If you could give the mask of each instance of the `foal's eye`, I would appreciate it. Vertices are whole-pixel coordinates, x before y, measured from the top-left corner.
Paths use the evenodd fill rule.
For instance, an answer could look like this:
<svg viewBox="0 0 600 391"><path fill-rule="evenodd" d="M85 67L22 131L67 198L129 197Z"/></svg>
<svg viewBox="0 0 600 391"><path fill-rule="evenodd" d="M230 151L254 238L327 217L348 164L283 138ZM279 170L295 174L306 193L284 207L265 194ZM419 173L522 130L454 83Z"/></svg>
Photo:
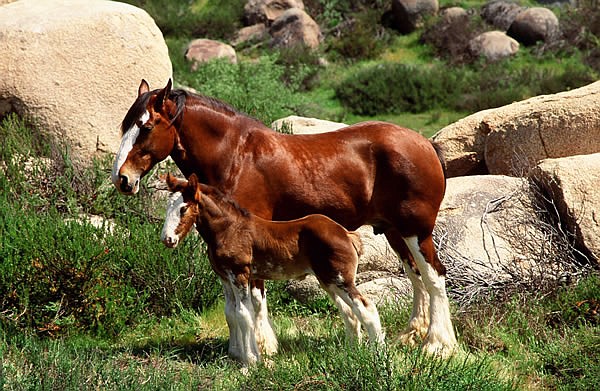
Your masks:
<svg viewBox="0 0 600 391"><path fill-rule="evenodd" d="M183 216L186 212L188 208L186 207L188 206L182 206L180 209L180 216Z"/></svg>

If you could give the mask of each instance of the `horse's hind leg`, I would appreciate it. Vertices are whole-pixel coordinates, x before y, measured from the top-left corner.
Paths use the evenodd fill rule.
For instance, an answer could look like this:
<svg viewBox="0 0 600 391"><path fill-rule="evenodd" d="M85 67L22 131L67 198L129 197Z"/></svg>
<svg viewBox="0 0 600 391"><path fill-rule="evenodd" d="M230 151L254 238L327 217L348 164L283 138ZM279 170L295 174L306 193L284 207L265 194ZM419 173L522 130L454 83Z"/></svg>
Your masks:
<svg viewBox="0 0 600 391"><path fill-rule="evenodd" d="M262 353L269 356L277 353L278 347L278 341L269 318L268 313L267 301L265 284L263 280L256 280L252 282L251 293L252 301L255 313L255 323L256 327L255 331L257 343Z"/></svg>
<svg viewBox="0 0 600 391"><path fill-rule="evenodd" d="M328 286L322 283L321 286L328 294L333 301L340 312L341 317L344 322L346 334L347 339L353 341L355 340L359 342L361 341L361 327L360 323L358 319L353 312L351 307L347 305L345 301L339 296L333 288L335 286Z"/></svg>
<svg viewBox="0 0 600 391"><path fill-rule="evenodd" d="M445 280L445 270L436 255L431 235L420 241L417 236L412 236L404 238L405 242L415 261L419 270L425 287L430 297L429 313L430 315L430 322L427 335L424 342L423 347L427 352L444 356L450 355L456 348L457 343L450 316L449 303L446 293Z"/></svg>
<svg viewBox="0 0 600 391"><path fill-rule="evenodd" d="M397 231L386 232L387 239L403 263L404 269L411 283L413 290L413 303L411 315L407 327L401 332L400 337L401 342L408 345L418 345L418 339L425 339L429 326L429 304L430 298L425 286L407 247L405 242Z"/></svg>
<svg viewBox="0 0 600 391"><path fill-rule="evenodd" d="M349 307L360 322L364 326L368 333L370 342L380 345L384 344L385 335L382 329L379 315L376 306L371 302L360 294L360 293L353 284L349 284L342 287L334 286L329 286L328 289L339 298Z"/></svg>

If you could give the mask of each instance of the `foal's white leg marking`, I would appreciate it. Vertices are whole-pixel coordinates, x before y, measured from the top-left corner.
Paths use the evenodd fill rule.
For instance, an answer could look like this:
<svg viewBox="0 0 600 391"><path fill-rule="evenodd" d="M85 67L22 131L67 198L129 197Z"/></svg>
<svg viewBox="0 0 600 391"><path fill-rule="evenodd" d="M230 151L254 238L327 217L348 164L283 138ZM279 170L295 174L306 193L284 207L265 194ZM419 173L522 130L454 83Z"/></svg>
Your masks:
<svg viewBox="0 0 600 391"><path fill-rule="evenodd" d="M404 344L411 345L416 345L417 341L416 337L424 338L426 337L429 325L429 304L430 298L423 282L422 278L413 271L406 260L403 260L404 268L410 281L413 289L413 305L411 315L406 329L401 334L400 339Z"/></svg>
<svg viewBox="0 0 600 391"><path fill-rule="evenodd" d="M225 315L229 330L229 342L228 353L233 359L240 360L242 359L242 344L240 327L237 321L236 305L236 301L232 286L229 281L221 280L224 289L225 305Z"/></svg>
<svg viewBox="0 0 600 391"><path fill-rule="evenodd" d="M360 343L362 339L360 322L351 309L341 297L336 293L335 289L335 285L327 286L321 286L329 295L336 305L340 313L342 320L344 321L346 336L348 340L352 341L356 340Z"/></svg>
<svg viewBox="0 0 600 391"><path fill-rule="evenodd" d="M348 293L344 290L336 286L330 286L330 288L335 295L343 300L347 306L352 309L351 310L368 332L370 342L380 345L384 344L385 335L382 329L379 315L376 306L367 299L363 297L366 303L366 305L358 298L351 299Z"/></svg>
<svg viewBox="0 0 600 391"><path fill-rule="evenodd" d="M254 364L260 359L260 355L256 341L255 328L255 316L250 291L249 285L240 286L234 283L234 277L230 276L230 281L235 299L235 306L236 320L239 326L241 337L241 360L243 364L250 365Z"/></svg>
<svg viewBox="0 0 600 391"><path fill-rule="evenodd" d="M268 315L268 311L266 293L266 288L265 291L265 295L263 295L260 289L255 287L251 289L252 303L254 307L255 315L255 331L258 347L266 355L273 355L277 353L278 347L278 341Z"/></svg>
<svg viewBox="0 0 600 391"><path fill-rule="evenodd" d="M179 238L175 231L179 224L181 219L180 210L185 203L181 192L174 192L169 197L167 207L166 215L161 234L161 239L165 244L169 245L168 242L173 248L177 245Z"/></svg>
<svg viewBox="0 0 600 391"><path fill-rule="evenodd" d="M420 249L418 239L415 235L404 239L416 263L421 275L424 285L430 296L430 323L427 336L424 342L423 347L427 352L444 356L450 355L456 347L457 343L450 316L449 303L446 293L445 282L445 277L438 275L437 271L427 262Z"/></svg>
<svg viewBox="0 0 600 391"><path fill-rule="evenodd" d="M111 175L112 182L116 185L119 179L119 173L122 166L126 160L129 153L132 149L136 141L140 131L140 128L135 124L124 133L119 149L115 158ZM139 120L144 124L150 118L150 114L146 110Z"/></svg>

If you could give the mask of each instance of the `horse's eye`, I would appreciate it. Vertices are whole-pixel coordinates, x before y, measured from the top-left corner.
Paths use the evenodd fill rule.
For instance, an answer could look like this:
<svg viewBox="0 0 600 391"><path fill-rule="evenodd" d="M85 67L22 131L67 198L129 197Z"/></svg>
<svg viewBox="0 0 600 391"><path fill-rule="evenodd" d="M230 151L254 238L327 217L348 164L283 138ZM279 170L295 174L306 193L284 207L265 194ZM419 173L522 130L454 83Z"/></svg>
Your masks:
<svg viewBox="0 0 600 391"><path fill-rule="evenodd" d="M180 209L180 216L183 216L186 212L188 208L186 207L188 206L182 206Z"/></svg>

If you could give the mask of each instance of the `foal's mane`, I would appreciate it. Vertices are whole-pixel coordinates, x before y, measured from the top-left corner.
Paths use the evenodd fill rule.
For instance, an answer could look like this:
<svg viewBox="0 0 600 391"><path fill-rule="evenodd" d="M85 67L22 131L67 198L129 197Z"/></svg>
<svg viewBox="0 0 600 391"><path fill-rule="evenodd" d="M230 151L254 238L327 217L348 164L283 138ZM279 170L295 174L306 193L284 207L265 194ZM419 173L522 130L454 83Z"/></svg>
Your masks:
<svg viewBox="0 0 600 391"><path fill-rule="evenodd" d="M203 184L199 184L202 195L206 196L214 202L219 205L225 204L231 208L235 211L239 213L244 217L250 217L250 212L246 209L242 207L234 200L215 187L209 185Z"/></svg>
<svg viewBox="0 0 600 391"><path fill-rule="evenodd" d="M256 119L243 112L242 112L225 102L215 98L191 92L181 89L171 90L169 95L169 99L176 103L176 113L171 122L175 121L182 114L188 99L192 100L201 106L209 107L212 110L231 117L240 116L247 118L253 121L260 122ZM146 93L139 96L128 111L121 124L121 133L123 134L134 125L135 121L139 119L146 110L146 107L150 98L161 90L157 89Z"/></svg>

